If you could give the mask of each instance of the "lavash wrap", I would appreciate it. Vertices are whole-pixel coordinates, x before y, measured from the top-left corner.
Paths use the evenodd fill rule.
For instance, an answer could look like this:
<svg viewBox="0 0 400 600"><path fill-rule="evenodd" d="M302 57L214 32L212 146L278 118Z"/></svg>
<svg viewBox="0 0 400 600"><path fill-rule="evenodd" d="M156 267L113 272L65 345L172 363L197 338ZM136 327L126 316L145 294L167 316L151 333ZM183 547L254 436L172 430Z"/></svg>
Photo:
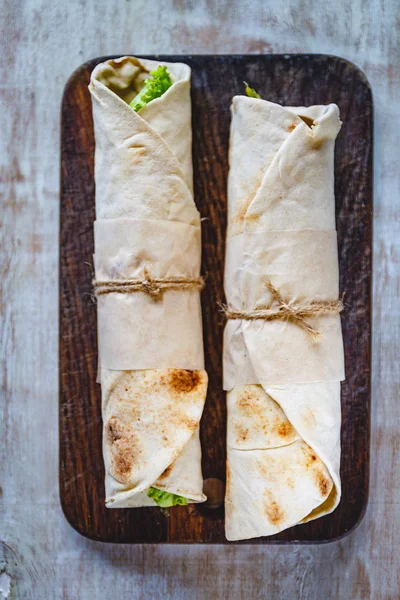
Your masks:
<svg viewBox="0 0 400 600"><path fill-rule="evenodd" d="M344 360L340 316L335 314L306 317L307 322L321 334L317 340L292 320L228 320L224 332L224 388L227 392L228 423L227 442L227 482L225 504L226 536L229 541L272 535L294 525L318 518L333 511L340 501L340 430L341 424L340 381L344 379ZM265 285L268 279L286 302L299 305L315 301L333 301L339 298L338 254L335 226L334 176L334 143L340 127L338 106L285 107L259 99L238 96L233 99L230 141L230 168L228 182L228 225L226 245L225 290L229 309L244 312L267 307L276 308L276 301Z"/></svg>
<svg viewBox="0 0 400 600"><path fill-rule="evenodd" d="M157 298L143 292L98 295L99 378L102 390L103 446L105 473L106 506L110 508L156 506L155 501L146 494L148 487L154 487L187 498L189 502L203 502L199 424L207 391L207 377L204 366L200 296L199 289L164 290ZM191 130L190 68L185 64L165 63L173 81L172 86L159 98L153 100L136 113L128 104L141 88L144 78L161 63L132 57L123 57L99 64L92 73L89 89L92 97L95 144L96 219L95 226L95 278L104 282L122 279L143 280L145 269L155 278L189 277L199 279L201 262L201 240L200 217L193 200Z"/></svg>

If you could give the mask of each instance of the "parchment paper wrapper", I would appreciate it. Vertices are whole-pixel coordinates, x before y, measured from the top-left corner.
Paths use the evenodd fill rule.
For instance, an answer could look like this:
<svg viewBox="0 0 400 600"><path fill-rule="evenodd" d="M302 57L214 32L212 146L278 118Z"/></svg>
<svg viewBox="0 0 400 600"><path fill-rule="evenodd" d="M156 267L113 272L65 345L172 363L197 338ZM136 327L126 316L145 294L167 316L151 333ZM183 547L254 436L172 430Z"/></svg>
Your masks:
<svg viewBox="0 0 400 600"><path fill-rule="evenodd" d="M105 468L106 505L110 507L154 506L155 502L146 495L147 488L153 487L183 496L193 502L203 502L199 426L207 389L207 375L204 368L200 298L198 290L166 290L157 299L141 291L133 293L112 293L98 296L98 328L100 377L102 389L103 445ZM200 274L201 252L200 217L193 200L192 188L190 70L186 64L165 63L173 80L172 86L159 98L151 102L137 113L129 106L129 102L141 88L146 77L160 63L129 57L100 63L93 71L89 88L92 96L95 139L96 220L95 227L95 275L98 282L125 279L143 280L145 267L153 278L185 277L198 278Z"/></svg>
<svg viewBox="0 0 400 600"><path fill-rule="evenodd" d="M274 534L286 528L331 512L340 501L340 381L345 377L340 315L322 315L305 319L321 336L316 340L292 320L229 320L224 331L224 387L228 392L228 446L226 507L226 535L230 541ZM334 188L333 165L334 142L341 125L336 105L286 108L266 101L237 96L233 100L230 146L230 170L228 184L228 225L225 276L225 289L229 310L244 311L276 306L265 284L269 279L287 303L299 305L315 301L338 300L338 263L334 211Z"/></svg>
<svg viewBox="0 0 400 600"><path fill-rule="evenodd" d="M200 369L204 368L200 298L198 290L169 290L156 299L145 293L124 294L120 293L106 294L98 297L98 334L99 354L102 368L118 370L164 368ZM148 268L153 278L187 277L194 278L199 277L201 237L199 227L178 222L120 218L99 220L95 224L95 271L97 280L110 280L125 279L140 280L144 278L144 268Z"/></svg>

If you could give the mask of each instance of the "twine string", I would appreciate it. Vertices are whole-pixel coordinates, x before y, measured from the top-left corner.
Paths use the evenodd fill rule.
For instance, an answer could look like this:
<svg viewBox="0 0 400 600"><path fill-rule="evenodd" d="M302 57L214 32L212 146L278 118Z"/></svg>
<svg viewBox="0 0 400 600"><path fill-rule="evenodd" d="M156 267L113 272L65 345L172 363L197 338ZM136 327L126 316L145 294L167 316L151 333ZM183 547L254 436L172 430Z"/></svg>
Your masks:
<svg viewBox="0 0 400 600"><path fill-rule="evenodd" d="M203 277L195 278L180 277L162 278L153 278L150 273L148 268L144 267L144 274L142 279L110 280L105 281L93 280L94 292L96 296L113 293L119 293L128 294L140 292L146 293L154 299L159 298L164 291L169 290L197 290L201 291L204 287L205 283Z"/></svg>
<svg viewBox="0 0 400 600"><path fill-rule="evenodd" d="M306 331L315 339L319 337L320 333L307 322L306 317L318 316L332 314L339 314L343 309L343 304L340 300L332 301L312 301L306 304L297 305L286 302L278 290L273 285L270 280L266 280L266 285L276 303L276 307L259 308L250 310L236 311L224 306L222 308L223 313L228 320L255 320L259 319L267 321L276 320L290 320Z"/></svg>

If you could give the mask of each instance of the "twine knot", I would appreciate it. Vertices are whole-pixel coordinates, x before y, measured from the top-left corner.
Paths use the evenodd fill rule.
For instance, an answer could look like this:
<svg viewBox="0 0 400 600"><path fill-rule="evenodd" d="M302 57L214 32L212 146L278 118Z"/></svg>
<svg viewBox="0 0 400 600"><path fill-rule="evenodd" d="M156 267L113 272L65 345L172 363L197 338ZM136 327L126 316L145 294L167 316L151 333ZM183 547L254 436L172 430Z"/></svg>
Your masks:
<svg viewBox="0 0 400 600"><path fill-rule="evenodd" d="M156 280L152 278L147 267L144 267L144 278L142 282L141 281L142 290L146 293L153 297L159 296L161 292L160 284Z"/></svg>

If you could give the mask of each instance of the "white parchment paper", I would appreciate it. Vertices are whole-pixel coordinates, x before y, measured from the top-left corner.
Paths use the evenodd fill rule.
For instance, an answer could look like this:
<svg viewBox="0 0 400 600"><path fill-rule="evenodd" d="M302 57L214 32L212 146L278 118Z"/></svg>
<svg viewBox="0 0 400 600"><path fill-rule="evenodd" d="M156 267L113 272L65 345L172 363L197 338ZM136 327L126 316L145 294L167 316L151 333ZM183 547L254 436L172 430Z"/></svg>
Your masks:
<svg viewBox="0 0 400 600"><path fill-rule="evenodd" d="M225 288L229 309L245 311L272 306L273 298L264 283L269 279L286 301L298 305L307 304L311 301L328 301L338 299L338 268L336 232L332 230L288 230L245 233L229 238L226 251ZM343 342L339 315L326 315L315 317L307 317L307 321L322 335L316 341L293 321L228 320L224 334L224 389L229 390L238 385L253 384L271 385L297 382L340 381L344 378Z"/></svg>
<svg viewBox="0 0 400 600"><path fill-rule="evenodd" d="M98 338L100 363L102 368L122 370L161 368L203 369L204 365L201 311L199 290L166 290L156 299L143 292L127 293L111 293L98 296ZM198 278L200 273L201 251L201 227L173 221L120 218L95 221L95 274L97 280L104 281L123 279L143 280L145 267L153 278L183 277Z"/></svg>

